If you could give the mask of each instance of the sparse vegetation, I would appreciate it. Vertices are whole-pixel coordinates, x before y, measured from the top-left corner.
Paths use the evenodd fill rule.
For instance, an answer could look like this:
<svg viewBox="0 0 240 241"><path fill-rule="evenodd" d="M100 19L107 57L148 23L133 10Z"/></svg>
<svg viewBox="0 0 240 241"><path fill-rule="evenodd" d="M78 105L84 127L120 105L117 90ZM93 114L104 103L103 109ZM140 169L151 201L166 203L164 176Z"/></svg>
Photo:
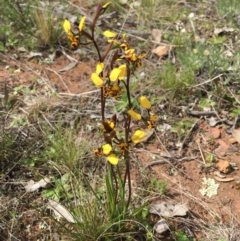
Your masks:
<svg viewBox="0 0 240 241"><path fill-rule="evenodd" d="M75 1L46 2L13 0L0 1L1 18L0 35L1 73L0 94L0 240L49 240L90 241L124 240L215 241L236 241L240 239L238 202L239 190L239 147L240 81L239 77L240 47L239 41L240 5L239 0L197 1L159 0L128 1L120 0L110 3L95 0L80 4ZM162 215L160 210L151 210L151 204L159 202L173 208ZM188 206L187 215L174 215L174 208L178 203ZM229 162L229 169L216 164Z"/></svg>
<svg viewBox="0 0 240 241"><path fill-rule="evenodd" d="M13 49L19 47L33 49L39 48L52 47L58 43L62 30L56 17L57 11L59 10L58 15L62 13L58 8L56 3L51 3L51 1L47 1L43 2L35 1L7 0L9 1L0 0L0 10L5 13L1 16L0 39L0 50L6 52L8 48ZM63 4L65 2L59 1Z"/></svg>

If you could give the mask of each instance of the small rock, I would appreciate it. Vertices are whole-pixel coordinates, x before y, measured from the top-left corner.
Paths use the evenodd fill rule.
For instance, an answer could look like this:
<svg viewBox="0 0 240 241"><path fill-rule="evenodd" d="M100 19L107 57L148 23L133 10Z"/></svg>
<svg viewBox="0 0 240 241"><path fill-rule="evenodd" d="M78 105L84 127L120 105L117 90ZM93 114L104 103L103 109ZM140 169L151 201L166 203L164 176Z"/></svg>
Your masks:
<svg viewBox="0 0 240 241"><path fill-rule="evenodd" d="M231 172L232 171L232 167L230 163L229 162L224 160L220 160L216 165L217 169L221 172L226 174Z"/></svg>
<svg viewBox="0 0 240 241"><path fill-rule="evenodd" d="M229 147L229 145L222 140L220 140L222 139L218 140L219 145L214 151L215 154L219 156L225 156L226 153Z"/></svg>
<svg viewBox="0 0 240 241"><path fill-rule="evenodd" d="M221 133L219 129L215 127L213 128L211 128L210 131L214 139L215 139L219 138Z"/></svg>
<svg viewBox="0 0 240 241"><path fill-rule="evenodd" d="M235 138L233 137L231 138L229 138L229 141L232 145L233 144L237 142Z"/></svg>
<svg viewBox="0 0 240 241"><path fill-rule="evenodd" d="M161 234L170 229L169 228L169 227L165 219L163 219L159 220L154 226L153 229L159 234Z"/></svg>
<svg viewBox="0 0 240 241"><path fill-rule="evenodd" d="M219 129L220 128L215 127L211 127L208 133L206 134L205 138L206 140L210 140L213 139L211 138L216 139L220 137L221 133Z"/></svg>
<svg viewBox="0 0 240 241"><path fill-rule="evenodd" d="M208 124L211 126L209 127L213 127L216 126L218 122L216 120L214 117L212 117L208 119Z"/></svg>

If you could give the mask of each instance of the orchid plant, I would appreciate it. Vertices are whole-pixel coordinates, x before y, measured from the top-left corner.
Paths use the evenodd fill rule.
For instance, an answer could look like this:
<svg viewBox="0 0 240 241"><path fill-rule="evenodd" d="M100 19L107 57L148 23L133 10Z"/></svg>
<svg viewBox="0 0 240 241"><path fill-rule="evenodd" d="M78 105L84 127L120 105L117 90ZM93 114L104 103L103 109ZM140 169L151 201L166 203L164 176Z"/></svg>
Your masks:
<svg viewBox="0 0 240 241"><path fill-rule="evenodd" d="M143 121L148 129L154 128L157 119L156 115L151 114L151 104L146 96L139 97L139 103L141 107L147 110L147 118L138 113L133 107L130 89L131 76L134 74L135 70L142 65L142 60L146 54L144 53L137 54L135 49L131 47L125 34L120 35L109 30L102 33L106 38L107 47L103 54L98 44L95 35L96 23L100 16L104 13L111 3L109 2L104 5L98 4L89 31L85 26L86 16L82 17L77 29L73 29L71 22L67 18L62 25L71 43L72 49L75 49L83 43L92 43L96 50L98 57L95 71L91 75L91 79L94 85L101 90L101 118L104 141L101 146L94 151L95 156L104 156L108 162L108 172L106 176L107 197L111 218L115 218L124 217L127 212L131 199L131 181L130 158L130 152L131 148L142 140L147 132L143 129L139 128L133 134L130 127L132 121L141 122ZM106 100L110 98L119 99L124 92L127 96L127 108L124 114L124 128L122 131L117 124L117 114L113 114L112 119L106 119L105 112ZM124 171L122 171L119 165L123 160L124 164ZM110 62L107 66L106 59L110 56Z"/></svg>

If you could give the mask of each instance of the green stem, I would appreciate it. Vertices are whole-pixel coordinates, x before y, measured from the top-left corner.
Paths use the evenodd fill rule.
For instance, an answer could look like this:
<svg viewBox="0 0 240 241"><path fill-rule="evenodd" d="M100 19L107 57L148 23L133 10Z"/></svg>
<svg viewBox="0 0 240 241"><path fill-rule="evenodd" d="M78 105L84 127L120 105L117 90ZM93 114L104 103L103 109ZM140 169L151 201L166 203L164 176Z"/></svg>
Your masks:
<svg viewBox="0 0 240 241"><path fill-rule="evenodd" d="M125 156L126 170L126 174L128 181L128 198L127 202L126 209L128 209L131 199L131 192L132 194L131 187L131 180L130 165L129 153L128 150ZM124 181L124 185L125 187L126 180Z"/></svg>
<svg viewBox="0 0 240 241"><path fill-rule="evenodd" d="M116 207L117 202L118 194L119 187L118 182L115 171L114 172L113 166L111 163L110 165L112 176L115 182L115 194L114 203Z"/></svg>
<svg viewBox="0 0 240 241"><path fill-rule="evenodd" d="M120 211L123 216L125 216L127 209L125 197L126 197L125 189L125 185L122 179L122 177L119 166L117 166L117 171L119 183L119 190L120 204L118 205L122 205L120 207Z"/></svg>
<svg viewBox="0 0 240 241"><path fill-rule="evenodd" d="M114 186L113 182L112 169L110 168L109 167L108 172L106 176L106 184L107 192L108 204L110 213L110 217L113 218L114 218L115 214L116 207L115 202L115 200L113 196L114 196Z"/></svg>
<svg viewBox="0 0 240 241"><path fill-rule="evenodd" d="M130 167L129 150L129 145L126 151L124 156L126 168L124 179L124 183L123 184L125 188L126 182L128 179L128 199L126 207L126 209L128 208L131 200L131 178ZM131 120L131 116L130 118L129 114L125 122L125 142L128 143L130 128Z"/></svg>

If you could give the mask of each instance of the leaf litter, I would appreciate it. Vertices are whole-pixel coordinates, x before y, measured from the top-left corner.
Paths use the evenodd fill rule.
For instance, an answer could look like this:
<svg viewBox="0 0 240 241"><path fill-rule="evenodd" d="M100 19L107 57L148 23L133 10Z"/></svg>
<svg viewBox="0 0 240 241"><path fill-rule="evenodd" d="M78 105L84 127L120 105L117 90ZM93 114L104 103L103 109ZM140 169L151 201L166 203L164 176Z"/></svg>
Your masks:
<svg viewBox="0 0 240 241"><path fill-rule="evenodd" d="M50 183L50 179L47 177L44 178L37 182L35 182L32 180L28 181L27 185L25 185L25 188L26 192L33 192L39 190L41 188L45 188L47 185L48 184Z"/></svg>
<svg viewBox="0 0 240 241"><path fill-rule="evenodd" d="M162 142L162 147L160 143L160 151L166 151L165 147L171 154L168 162L171 162L171 165L165 163L164 166L157 166L152 169L152 171L157 173L158 177L162 178L161 173L168 173L167 176L176 183L180 180L186 188L189 183L190 183L189 187L192 192L199 190L199 185L197 189L195 184L191 184L190 179L194 180L201 185L202 175L212 175L212 172L204 167L202 169L197 167L202 161L201 156L196 160L179 165L176 161L176 152L177 148L175 144L177 138L175 133L173 135L168 127L163 134L160 138ZM221 124L215 117L211 117L212 121L208 122L209 126L216 127L219 131L214 130L213 136L215 140L215 144L211 144L211 139L204 143L202 138L205 138L201 134L206 131L207 127L206 126L207 120L197 125L195 129L191 131L189 138L186 141L186 145L183 149L183 156L192 154L196 155L195 136L197 135L201 142L202 149L206 153L213 153L215 156L214 164L219 157L227 157L230 163L234 157L239 165L239 154L229 154L230 145L228 141L231 136L226 136L224 131L220 129L217 125ZM51 68L59 69L59 65L63 69L67 66L68 68L64 70L68 74L64 74L64 79L70 90L74 98L74 93L84 92L84 81L74 81L75 79L84 79L85 72L89 72L89 67L91 63L87 63L87 67L79 63L75 66L67 65L63 59L57 59ZM227 195L233 202L236 197L236 193L234 188L229 191L227 186L224 186L225 188L223 192L219 185L218 192L219 198L214 200L219 201L223 195ZM51 80L51 84L56 84L59 91L66 91L66 88L62 85L57 76L54 73L48 76ZM236 148L239 148L239 137L238 129L234 129L232 135L238 143L235 143ZM159 56L163 56L168 53L169 50L163 46L159 46ZM35 187L33 181L28 190L33 192L38 190L41 185L37 184ZM177 122L177 114L173 112L175 116L175 118L172 123L168 118L165 124L171 126L173 122ZM226 29L214 34L225 34L234 32L230 30ZM149 160L142 154L141 159L142 163L148 163ZM159 220L159 224L163 223L166 231L168 225L166 222ZM152 143L152 149L159 150L159 144L155 146ZM31 83L32 74L27 81L22 83L28 84ZM158 35L161 37L156 37L156 40L160 45L162 36ZM161 231L161 226L158 225L153 229ZM31 63L31 67L37 68L40 67ZM184 171L173 172L173 169L182 170ZM73 221L70 214L69 217L69 222ZM171 111L171 104L166 107ZM175 176L171 173L182 173ZM23 72L22 71L19 76L20 79ZM52 206L58 206L55 202ZM79 78L79 73L82 73L81 77ZM239 210L237 210L235 205L236 211L240 214ZM201 87L205 86L200 82ZM168 191L171 193L171 186ZM231 194L235 191L235 196ZM212 206L216 209L216 204ZM213 200L216 196L212 196ZM196 211L200 213L199 209ZM41 89L42 85L38 88ZM57 212L61 213L62 211ZM228 111L227 115L229 115ZM206 191L205 194L207 196Z"/></svg>

